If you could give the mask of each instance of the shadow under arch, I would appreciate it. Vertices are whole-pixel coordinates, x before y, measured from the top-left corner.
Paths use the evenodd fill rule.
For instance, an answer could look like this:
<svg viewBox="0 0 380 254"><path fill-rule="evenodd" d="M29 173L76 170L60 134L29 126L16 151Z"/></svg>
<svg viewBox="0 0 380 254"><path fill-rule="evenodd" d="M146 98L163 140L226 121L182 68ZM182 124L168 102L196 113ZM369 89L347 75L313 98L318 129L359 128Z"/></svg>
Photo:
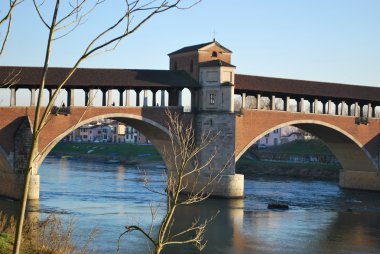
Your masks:
<svg viewBox="0 0 380 254"><path fill-rule="evenodd" d="M166 147L167 148L171 146L169 134L169 130L162 125L154 121L144 117L137 115L125 113L111 113L109 114L105 114L85 119L86 120L81 121L65 131L52 140L42 151L40 156L36 164L37 171L46 157L55 146L65 137L70 133L81 126L97 120L104 119L109 119L116 120L132 127L143 133L144 136L146 136L159 152L163 160L168 168L168 161L164 152Z"/></svg>
<svg viewBox="0 0 380 254"><path fill-rule="evenodd" d="M294 126L306 131L315 136L325 143L341 164L343 170L373 172L377 172L377 168L376 163L368 151L365 149L364 144L362 144L351 135L340 128L322 121L310 120L298 120L287 122L274 126L251 140L247 146L246 146L236 155L235 159L236 163L244 153L256 142L267 134L277 129L289 126Z"/></svg>
<svg viewBox="0 0 380 254"><path fill-rule="evenodd" d="M4 149L0 146L0 173L2 172L11 173L13 172L13 168Z"/></svg>

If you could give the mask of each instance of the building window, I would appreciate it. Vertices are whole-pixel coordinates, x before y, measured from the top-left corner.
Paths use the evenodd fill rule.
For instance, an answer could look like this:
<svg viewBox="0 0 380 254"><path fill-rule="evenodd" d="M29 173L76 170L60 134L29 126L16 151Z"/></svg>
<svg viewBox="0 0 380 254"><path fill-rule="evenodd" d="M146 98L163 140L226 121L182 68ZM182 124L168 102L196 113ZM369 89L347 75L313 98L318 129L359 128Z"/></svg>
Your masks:
<svg viewBox="0 0 380 254"><path fill-rule="evenodd" d="M210 94L210 104L213 105L215 104L215 94Z"/></svg>
<svg viewBox="0 0 380 254"><path fill-rule="evenodd" d="M190 72L193 73L193 69L194 65L193 67L194 64L192 59L190 62Z"/></svg>
<svg viewBox="0 0 380 254"><path fill-rule="evenodd" d="M177 62L175 60L174 65L174 70L177 70Z"/></svg>
<svg viewBox="0 0 380 254"><path fill-rule="evenodd" d="M217 57L217 52L215 51L212 52L212 57Z"/></svg>

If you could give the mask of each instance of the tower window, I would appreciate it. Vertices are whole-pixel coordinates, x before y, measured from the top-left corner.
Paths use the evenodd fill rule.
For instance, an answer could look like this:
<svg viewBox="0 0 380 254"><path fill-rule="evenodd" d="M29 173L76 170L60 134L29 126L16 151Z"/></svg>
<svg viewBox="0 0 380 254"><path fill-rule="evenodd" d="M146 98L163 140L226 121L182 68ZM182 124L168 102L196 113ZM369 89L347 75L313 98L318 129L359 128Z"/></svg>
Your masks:
<svg viewBox="0 0 380 254"><path fill-rule="evenodd" d="M210 104L213 105L215 104L215 94L210 94Z"/></svg>
<svg viewBox="0 0 380 254"><path fill-rule="evenodd" d="M212 52L212 57L217 57L217 52L215 51Z"/></svg>
<svg viewBox="0 0 380 254"><path fill-rule="evenodd" d="M174 65L174 70L177 70L177 62L175 60Z"/></svg>
<svg viewBox="0 0 380 254"><path fill-rule="evenodd" d="M193 60L191 60L190 63L190 72L193 73L193 67L194 63L193 65Z"/></svg>

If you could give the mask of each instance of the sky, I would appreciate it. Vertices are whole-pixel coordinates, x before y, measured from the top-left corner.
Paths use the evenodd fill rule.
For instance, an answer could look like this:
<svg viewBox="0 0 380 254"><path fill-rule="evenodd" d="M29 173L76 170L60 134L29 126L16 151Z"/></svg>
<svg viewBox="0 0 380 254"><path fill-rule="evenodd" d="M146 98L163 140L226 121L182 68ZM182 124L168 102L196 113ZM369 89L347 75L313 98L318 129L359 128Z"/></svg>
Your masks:
<svg viewBox="0 0 380 254"><path fill-rule="evenodd" d="M265 76L342 83L380 87L380 1L376 0L231 0L204 0L189 10L175 10L156 16L135 33L122 42L116 50L90 58L80 67L143 69L168 69L169 63L168 53L186 46L212 41L215 32L216 41L233 51L232 64L237 66L236 73ZM29 1L25 1L14 13L14 26L4 55L0 57L0 65L35 66L42 66L44 61L47 33ZM121 0L107 0L114 6L102 5L87 18L85 23L70 35L53 43L51 66L71 67L90 39L98 31L115 20L123 9ZM8 95L0 89L0 101L5 102Z"/></svg>

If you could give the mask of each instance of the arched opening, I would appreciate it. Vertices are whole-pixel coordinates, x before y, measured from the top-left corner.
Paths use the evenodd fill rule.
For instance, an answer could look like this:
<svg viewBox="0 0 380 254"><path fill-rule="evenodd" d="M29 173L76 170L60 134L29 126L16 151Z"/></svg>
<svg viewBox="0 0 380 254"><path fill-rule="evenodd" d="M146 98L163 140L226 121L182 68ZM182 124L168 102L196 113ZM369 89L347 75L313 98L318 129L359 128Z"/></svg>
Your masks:
<svg viewBox="0 0 380 254"><path fill-rule="evenodd" d="M339 161L340 167L343 171L377 172L375 162L367 150L351 135L340 129L335 126L322 122L303 120L305 121L295 121L282 124L269 129L263 133L258 134L252 141L248 143L245 147L236 157L237 162L247 150L253 146L259 149L266 149L270 146L274 145L274 141L270 144L266 144L265 142L259 147L261 138L265 140L270 138L269 136L277 130L289 126L293 126L306 133L301 133L304 138L309 133L312 137L318 138L320 144L324 144L330 152L330 156L324 156L322 161L331 162L337 164ZM305 157L300 156L299 160L306 160L307 163L312 162L318 162L318 156L310 154ZM281 154L275 148L276 152L274 156L281 157ZM307 149L307 145L299 148L300 149ZM306 151L302 151L303 155ZM286 154L286 151L281 152Z"/></svg>
<svg viewBox="0 0 380 254"><path fill-rule="evenodd" d="M74 142L64 141L71 130L67 130L57 137L46 149L47 153L54 147L61 146L60 151L74 150L83 152L83 158L76 158L72 153L65 155L57 153L50 153L41 166L39 172L41 180L40 218L44 218L49 210L53 210L57 212L80 214L77 219L80 230L89 231L95 227L101 230L97 237L106 238L111 242L118 237L119 232L105 229L120 226L122 221L131 221L131 217L139 220L142 225L149 225L151 219L150 214L151 202L163 203L164 196L148 191L144 186L144 180L149 179L150 187L161 191L165 189L165 160L158 162L153 157L163 157L165 147L169 151L170 142L168 138L168 130L160 124L147 118L131 114L109 114L87 119L79 123L77 130L85 126L88 130L101 131L100 135L105 135L106 125L96 127L97 122L116 121L119 124L125 124L125 128L121 131L125 139L122 141L114 138L116 133L111 130L112 139L97 139L97 135L93 135L91 140L84 142ZM132 241L138 250L144 250L148 246L133 237L128 242ZM134 158L147 161L134 166ZM94 244L99 248L110 248L109 244ZM122 241L120 247L122 251L127 249L126 241ZM149 140L149 144L141 139L142 134ZM164 211L159 210L156 215L160 218ZM153 154L153 147L157 148L158 154ZM118 126L113 122L106 123L113 124L116 130ZM78 137L86 134L78 132ZM127 153L121 149L129 149ZM92 123L95 128L89 127ZM90 160L85 158L91 156Z"/></svg>
<svg viewBox="0 0 380 254"><path fill-rule="evenodd" d="M49 143L47 147L45 147L41 155L37 165L41 165L43 161L52 149L62 140L70 140L67 138L69 134L76 130L79 130L81 126L87 125L91 123L95 123L100 121L104 119L109 119L114 120L123 124L131 127L143 134L151 143L157 150L164 159L165 149L168 149L170 142L168 131L164 126L149 119L137 115L118 113L110 114L93 117L82 121L76 125L76 129L69 128L62 133ZM92 136L92 138L85 138L86 141L96 141L97 139ZM73 138L71 140L76 141L81 140ZM80 136L80 132L76 137ZM103 142L101 139L99 142Z"/></svg>

